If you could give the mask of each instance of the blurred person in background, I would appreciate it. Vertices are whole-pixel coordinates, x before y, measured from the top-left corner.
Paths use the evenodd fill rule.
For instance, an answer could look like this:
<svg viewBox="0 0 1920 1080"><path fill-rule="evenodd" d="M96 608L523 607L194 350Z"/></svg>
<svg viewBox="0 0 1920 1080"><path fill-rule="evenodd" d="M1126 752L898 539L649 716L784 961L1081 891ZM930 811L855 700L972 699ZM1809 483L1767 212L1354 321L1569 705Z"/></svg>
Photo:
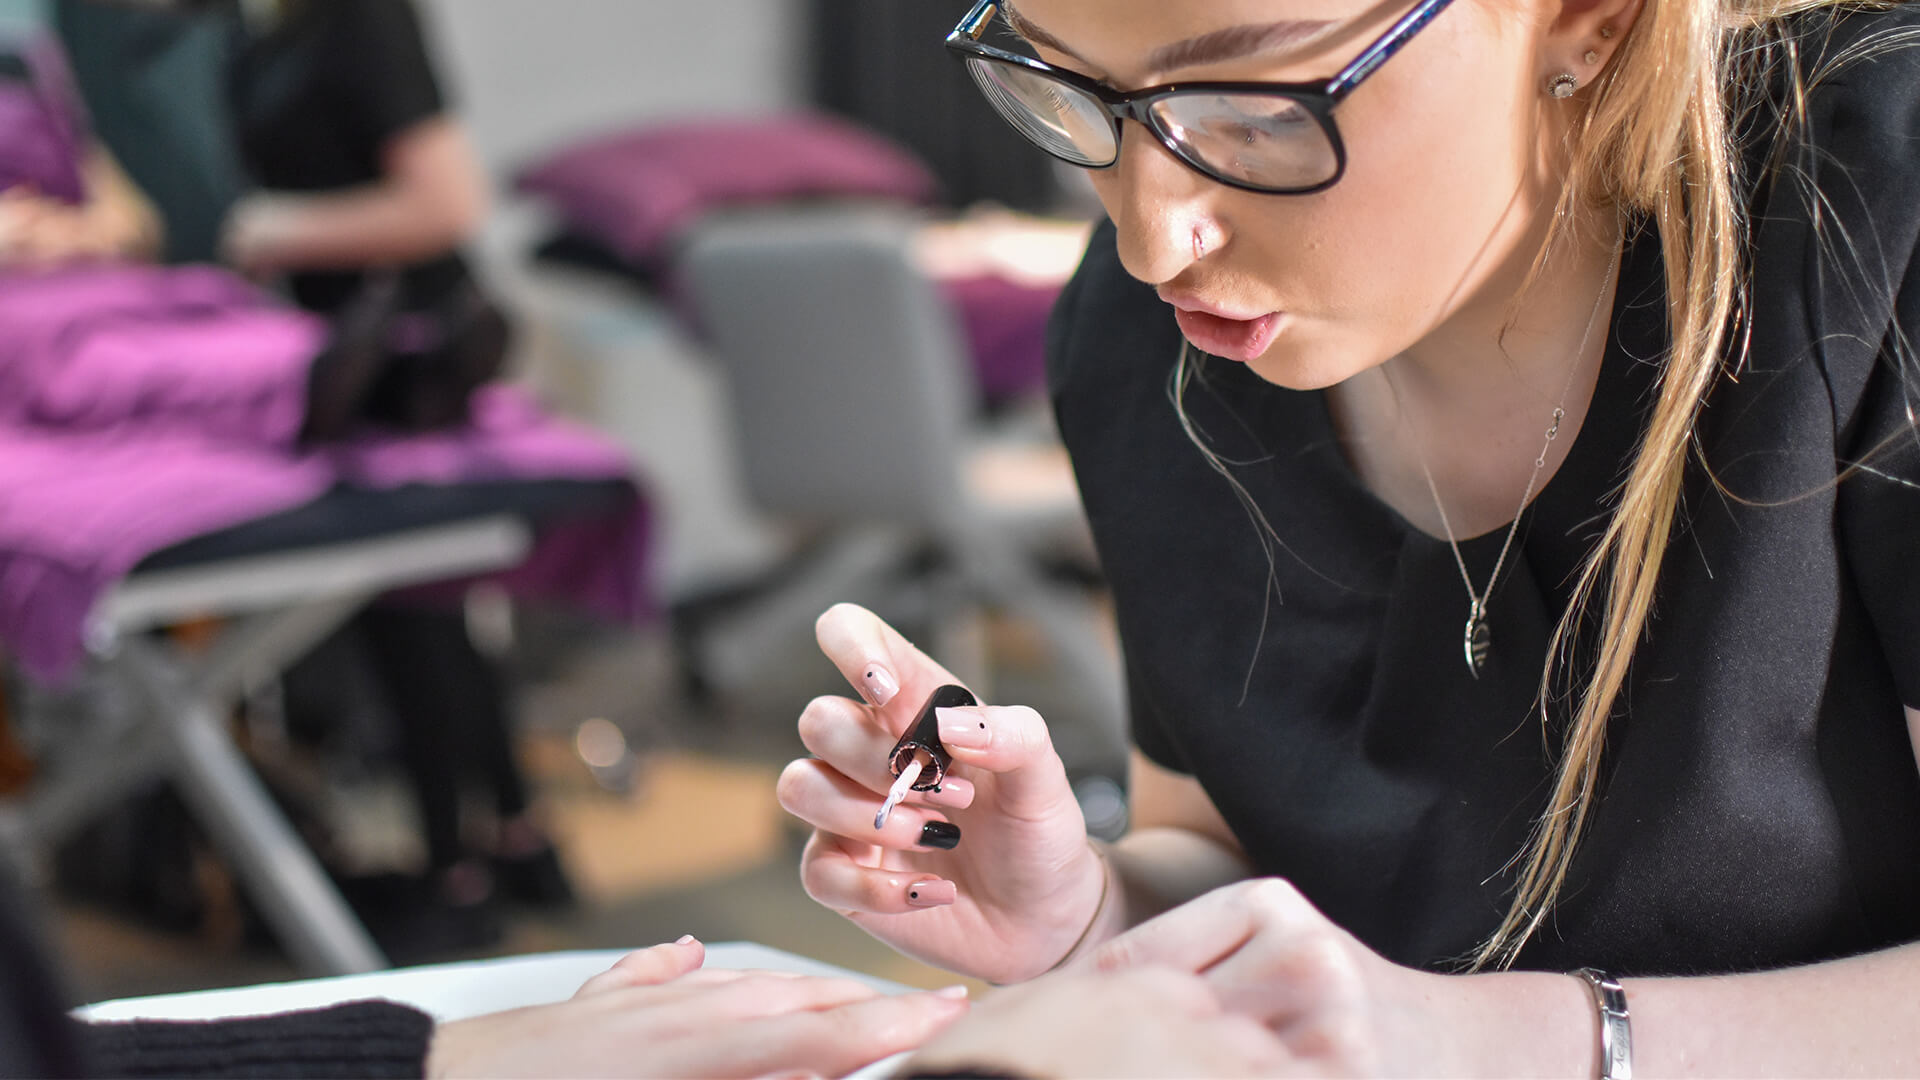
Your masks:
<svg viewBox="0 0 1920 1080"><path fill-rule="evenodd" d="M471 393L503 371L508 323L479 286L460 248L481 228L489 207L489 185L463 126L449 108L416 11L408 0L246 0L238 5L230 104L240 156L258 187L230 209L221 245L226 262L254 276L283 279L292 298L312 311L333 313L380 295L393 309L392 333L402 354L389 378L370 387L369 412L405 423L450 422L463 416ZM495 895L543 906L570 904L573 892L552 845L531 811L532 799L512 750L507 683L497 664L476 650L461 612L386 604L361 615L356 626L400 726L401 749L418 796L434 898L451 909L479 913ZM462 796L469 784L484 789L493 818L476 831L462 828Z"/></svg>

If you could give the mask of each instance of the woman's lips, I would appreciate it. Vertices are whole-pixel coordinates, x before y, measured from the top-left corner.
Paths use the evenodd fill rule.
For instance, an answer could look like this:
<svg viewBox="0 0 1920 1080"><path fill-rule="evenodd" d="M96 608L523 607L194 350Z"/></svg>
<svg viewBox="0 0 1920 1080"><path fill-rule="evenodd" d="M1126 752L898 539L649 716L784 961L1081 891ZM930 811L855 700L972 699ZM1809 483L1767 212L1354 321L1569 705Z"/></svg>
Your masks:
<svg viewBox="0 0 1920 1080"><path fill-rule="evenodd" d="M1279 329L1282 313L1276 312L1250 319L1237 319L1195 310L1176 307L1176 316L1180 329L1189 342L1204 352L1226 359L1247 363L1261 357L1271 345Z"/></svg>

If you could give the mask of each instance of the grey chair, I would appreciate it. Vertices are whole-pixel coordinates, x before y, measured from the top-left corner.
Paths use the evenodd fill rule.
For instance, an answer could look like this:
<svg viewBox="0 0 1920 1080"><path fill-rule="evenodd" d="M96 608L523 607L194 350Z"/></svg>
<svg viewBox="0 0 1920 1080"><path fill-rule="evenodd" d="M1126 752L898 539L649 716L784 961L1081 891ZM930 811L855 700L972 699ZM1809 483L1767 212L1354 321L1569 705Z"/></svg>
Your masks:
<svg viewBox="0 0 1920 1080"><path fill-rule="evenodd" d="M745 487L759 509L832 533L838 545L813 576L764 599L751 616L770 637L804 631L822 608L863 577L892 570L907 585L902 568L930 551L938 578L934 592L949 626L975 608L990 608L1026 620L1039 630L1092 723L1062 742L1103 765L1123 759L1124 690L1116 650L1106 638L1102 613L1081 593L1042 574L1038 553L1065 543L1091 551L1071 476L1057 443L1013 447L1010 454L1049 463L1056 478L1009 497L1006 485L981 484L982 475L1021 473L1004 467L1010 448L977 431L968 357L955 317L935 286L910 261L915 219L879 210L841 209L777 211L710 222L695 233L681 259L682 285L725 372ZM987 672L949 657L948 664L978 682Z"/></svg>

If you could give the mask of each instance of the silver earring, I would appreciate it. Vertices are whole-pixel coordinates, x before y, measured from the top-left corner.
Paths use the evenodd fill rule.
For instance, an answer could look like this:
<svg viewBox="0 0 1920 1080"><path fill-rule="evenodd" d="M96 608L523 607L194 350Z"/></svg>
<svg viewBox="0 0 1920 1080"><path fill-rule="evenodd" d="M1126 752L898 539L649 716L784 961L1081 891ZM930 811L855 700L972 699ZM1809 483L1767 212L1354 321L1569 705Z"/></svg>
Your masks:
<svg viewBox="0 0 1920 1080"><path fill-rule="evenodd" d="M1616 35L1616 31L1614 27L1610 26L1604 26L1600 29L1599 33L1603 40L1610 40Z"/></svg>
<svg viewBox="0 0 1920 1080"><path fill-rule="evenodd" d="M1584 62L1589 65L1597 64L1600 55L1595 50L1588 50L1584 55Z"/></svg>
<svg viewBox="0 0 1920 1080"><path fill-rule="evenodd" d="M1550 80L1547 86L1547 91L1550 96L1556 99L1565 99L1571 97L1579 85L1578 77L1571 73L1561 73Z"/></svg>

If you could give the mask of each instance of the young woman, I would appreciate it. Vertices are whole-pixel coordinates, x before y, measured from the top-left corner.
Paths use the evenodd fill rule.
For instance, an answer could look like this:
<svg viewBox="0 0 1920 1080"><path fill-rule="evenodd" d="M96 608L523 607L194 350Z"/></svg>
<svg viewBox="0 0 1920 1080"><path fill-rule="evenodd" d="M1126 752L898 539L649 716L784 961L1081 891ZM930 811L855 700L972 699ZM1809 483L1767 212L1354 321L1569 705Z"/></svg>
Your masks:
<svg viewBox="0 0 1920 1080"><path fill-rule="evenodd" d="M950 39L999 111L1049 153L1087 167L1110 217L1056 315L1051 367L1057 410L1114 593L1134 706L1133 833L1112 847L1091 847L1041 717L1020 707L947 710L940 723L957 778L873 828L891 745L945 672L865 611L838 607L820 620L820 643L866 700L817 700L799 721L809 751L782 776L782 803L816 828L801 869L811 895L907 953L998 981L1025 979L1063 964L1171 963L1205 976L1318 1068L1398 1074L1899 1073L1920 1069L1913 1003L1920 979L1920 582L1908 567L1920 539L1920 456L1911 332L1920 325L1920 7L1782 0L1021 0L978 5ZM952 854L919 845L923 825L945 817L965 832Z"/></svg>

